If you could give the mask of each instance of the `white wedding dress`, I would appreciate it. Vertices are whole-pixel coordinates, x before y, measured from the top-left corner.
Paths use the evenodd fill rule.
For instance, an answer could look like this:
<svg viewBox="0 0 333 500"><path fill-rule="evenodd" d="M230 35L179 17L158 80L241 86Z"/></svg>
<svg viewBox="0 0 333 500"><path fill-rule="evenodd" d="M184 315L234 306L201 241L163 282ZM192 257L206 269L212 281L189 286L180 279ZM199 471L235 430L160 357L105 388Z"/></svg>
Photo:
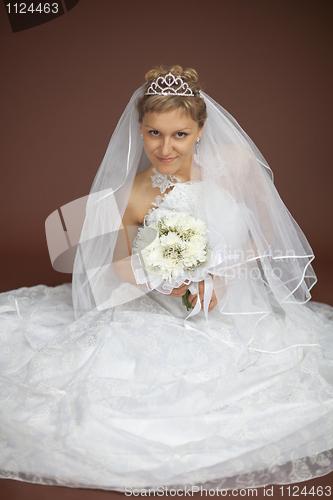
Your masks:
<svg viewBox="0 0 333 500"><path fill-rule="evenodd" d="M216 308L210 313L208 327L203 311L186 320L187 312L180 299L154 291L118 306L101 311L92 310L75 322L70 283L52 288L41 285L1 294L1 315L0 328L1 350L0 409L1 417L0 462L1 476L38 483L109 489L124 491L126 487L153 488L162 485L170 487L199 484L213 487L232 488L296 482L323 475L332 471L333 425L333 307L312 302L305 305L295 305L292 317L277 305L274 318L269 316L259 323L257 341L250 345L245 326L241 329L231 314L222 315ZM176 185L149 217L158 217L174 209L200 217L200 181ZM225 190L226 224L224 230L231 236L244 230L240 206ZM126 294L133 285L124 283L118 293Z"/></svg>

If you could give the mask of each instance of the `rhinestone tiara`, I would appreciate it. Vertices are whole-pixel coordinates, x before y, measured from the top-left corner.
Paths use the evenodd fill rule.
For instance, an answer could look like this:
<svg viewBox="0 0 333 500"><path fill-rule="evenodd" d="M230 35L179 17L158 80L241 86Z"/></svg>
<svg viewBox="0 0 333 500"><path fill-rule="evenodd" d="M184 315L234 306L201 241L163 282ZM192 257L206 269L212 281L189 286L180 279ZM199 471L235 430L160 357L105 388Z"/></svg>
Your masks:
<svg viewBox="0 0 333 500"><path fill-rule="evenodd" d="M179 76L175 77L170 71L165 77L161 76L152 81L152 82L149 86L145 95L162 95L191 96L196 97L192 90L184 80Z"/></svg>

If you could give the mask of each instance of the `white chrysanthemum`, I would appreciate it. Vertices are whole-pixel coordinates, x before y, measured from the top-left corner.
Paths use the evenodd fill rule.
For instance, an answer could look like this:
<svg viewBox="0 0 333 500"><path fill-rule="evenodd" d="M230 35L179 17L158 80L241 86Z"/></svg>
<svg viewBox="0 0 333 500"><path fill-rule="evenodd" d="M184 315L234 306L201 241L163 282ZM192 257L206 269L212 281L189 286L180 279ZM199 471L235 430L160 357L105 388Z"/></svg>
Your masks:
<svg viewBox="0 0 333 500"><path fill-rule="evenodd" d="M164 223L170 227L174 227L178 226L182 224L184 220L179 214L172 214L172 215L166 218L164 218Z"/></svg>
<svg viewBox="0 0 333 500"><path fill-rule="evenodd" d="M181 238L174 232L170 232L166 235L162 235L160 238L160 243L162 247L171 247L176 246L181 248L185 248L185 245Z"/></svg>
<svg viewBox="0 0 333 500"><path fill-rule="evenodd" d="M202 220L198 219L194 219L193 226L192 224L192 229L197 233L198 233L203 236L207 231L205 223Z"/></svg>
<svg viewBox="0 0 333 500"><path fill-rule="evenodd" d="M201 235L196 234L192 236L192 238L188 241L187 246L187 251L189 254L200 255L204 252L205 254L206 252L206 247L207 243L205 238Z"/></svg>
<svg viewBox="0 0 333 500"><path fill-rule="evenodd" d="M158 265L159 263L163 258L163 252L162 248L158 239L157 240L157 241L148 246L142 250L142 255L146 264L146 265L151 266Z"/></svg>
<svg viewBox="0 0 333 500"><path fill-rule="evenodd" d="M207 259L207 243L204 237L200 235L193 235L193 237L187 242L186 249L184 253L184 265L190 268L206 261Z"/></svg>
<svg viewBox="0 0 333 500"><path fill-rule="evenodd" d="M163 279L175 279L183 274L185 270L184 267L181 262L177 261L177 259L164 259L163 266L163 276L162 274Z"/></svg>

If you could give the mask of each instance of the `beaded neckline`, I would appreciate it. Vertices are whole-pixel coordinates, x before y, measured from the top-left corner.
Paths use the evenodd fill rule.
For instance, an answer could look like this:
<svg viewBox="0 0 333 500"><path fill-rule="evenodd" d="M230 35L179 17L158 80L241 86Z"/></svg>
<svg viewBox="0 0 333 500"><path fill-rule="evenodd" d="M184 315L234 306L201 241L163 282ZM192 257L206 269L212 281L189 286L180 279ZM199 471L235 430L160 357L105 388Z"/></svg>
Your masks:
<svg viewBox="0 0 333 500"><path fill-rule="evenodd" d="M167 189L174 186L177 183L181 183L180 179L171 174L166 175L158 172L154 166L153 169L154 175L151 176L152 184L153 188L157 188L156 187L160 189L161 194L164 194Z"/></svg>
<svg viewBox="0 0 333 500"><path fill-rule="evenodd" d="M155 209L159 207L164 198L165 197L161 196L168 188L173 187L178 183L182 183L180 179L171 174L166 175L158 172L155 167L152 168L154 175L151 176L152 184L153 188L159 188L161 195L157 195L154 202L152 202L153 208L148 211L148 214L152 212Z"/></svg>
<svg viewBox="0 0 333 500"><path fill-rule="evenodd" d="M152 202L153 208L149 209L148 214L152 213L155 209L159 207L164 200L165 196L161 196L168 188L173 187L180 184L193 184L199 181L189 181L183 183L180 179L175 176L171 174L166 175L158 172L154 166L152 170L155 174L151 176L152 181L152 185L155 189L156 187L160 189L161 195L157 195L154 202Z"/></svg>

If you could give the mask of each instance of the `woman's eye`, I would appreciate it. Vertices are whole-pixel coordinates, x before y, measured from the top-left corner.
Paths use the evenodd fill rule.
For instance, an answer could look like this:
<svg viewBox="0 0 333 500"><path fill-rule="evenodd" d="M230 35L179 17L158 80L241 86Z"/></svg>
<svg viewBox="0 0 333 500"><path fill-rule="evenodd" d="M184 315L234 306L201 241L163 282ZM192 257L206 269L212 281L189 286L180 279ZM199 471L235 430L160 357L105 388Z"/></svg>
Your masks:
<svg viewBox="0 0 333 500"><path fill-rule="evenodd" d="M155 137L157 137L159 134L160 133L156 130L152 130L148 133L151 133L149 134Z"/></svg>
<svg viewBox="0 0 333 500"><path fill-rule="evenodd" d="M176 135L177 137L182 138L187 136L187 134L183 132L178 132Z"/></svg>

